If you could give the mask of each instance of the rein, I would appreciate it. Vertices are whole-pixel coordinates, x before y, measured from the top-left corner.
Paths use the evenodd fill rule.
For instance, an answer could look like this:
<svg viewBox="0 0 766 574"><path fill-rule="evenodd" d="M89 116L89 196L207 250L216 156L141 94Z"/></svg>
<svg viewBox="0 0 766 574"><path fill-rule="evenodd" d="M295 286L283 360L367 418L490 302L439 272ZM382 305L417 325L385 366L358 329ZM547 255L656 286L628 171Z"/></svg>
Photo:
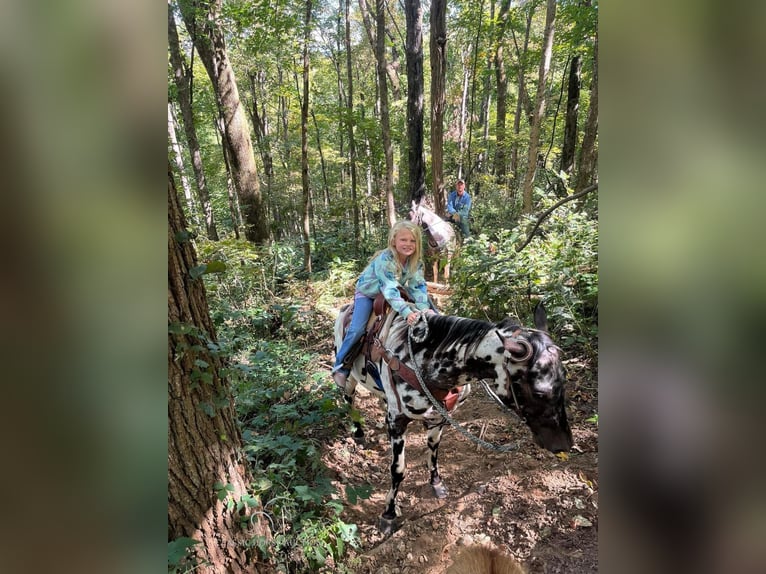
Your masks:
<svg viewBox="0 0 766 574"><path fill-rule="evenodd" d="M451 418L449 414L433 396L428 388L427 384L423 381L419 366L412 349L412 326L408 326L408 350L412 359L415 368L413 369L421 386L423 392L436 410L452 427L474 443L485 448L499 452L509 452L517 450L520 445L496 445L486 441L474 435L469 431L461 426L458 422ZM494 392L490 389L482 379L482 384L488 394L506 410L513 413L504 405ZM427 320L426 322L426 337L428 333ZM512 390L512 384L509 376L508 380ZM514 393L514 401L518 404Z"/></svg>

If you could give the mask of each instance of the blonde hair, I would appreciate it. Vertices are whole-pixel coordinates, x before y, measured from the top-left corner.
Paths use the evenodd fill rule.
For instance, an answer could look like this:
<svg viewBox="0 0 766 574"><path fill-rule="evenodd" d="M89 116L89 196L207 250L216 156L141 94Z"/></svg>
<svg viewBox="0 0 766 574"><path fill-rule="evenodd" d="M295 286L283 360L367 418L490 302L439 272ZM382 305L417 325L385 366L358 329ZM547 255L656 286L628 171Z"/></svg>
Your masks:
<svg viewBox="0 0 766 574"><path fill-rule="evenodd" d="M421 261L422 253L422 235L420 227L414 223L408 220L399 220L391 227L388 237L387 248L376 252L370 260L374 259L381 253L387 250L391 252L393 261L396 266L397 271L403 271L409 276L413 276L416 272ZM396 237L401 231L406 231L411 233L415 239L416 245L414 254L408 258L406 270L402 265L396 253L395 246Z"/></svg>

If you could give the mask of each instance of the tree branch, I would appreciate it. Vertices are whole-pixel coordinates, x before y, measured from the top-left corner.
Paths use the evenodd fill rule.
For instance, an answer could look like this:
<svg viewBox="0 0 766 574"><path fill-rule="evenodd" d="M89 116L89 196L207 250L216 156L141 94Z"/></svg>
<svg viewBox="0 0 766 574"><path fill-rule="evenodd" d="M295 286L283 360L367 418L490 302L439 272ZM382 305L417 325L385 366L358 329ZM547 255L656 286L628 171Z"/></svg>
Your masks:
<svg viewBox="0 0 766 574"><path fill-rule="evenodd" d="M588 187L557 202L552 206L540 215L535 225L528 235L524 243L515 248L516 252L519 252L529 244L543 221L557 208L567 202L583 196L597 189L598 187L598 182Z"/></svg>

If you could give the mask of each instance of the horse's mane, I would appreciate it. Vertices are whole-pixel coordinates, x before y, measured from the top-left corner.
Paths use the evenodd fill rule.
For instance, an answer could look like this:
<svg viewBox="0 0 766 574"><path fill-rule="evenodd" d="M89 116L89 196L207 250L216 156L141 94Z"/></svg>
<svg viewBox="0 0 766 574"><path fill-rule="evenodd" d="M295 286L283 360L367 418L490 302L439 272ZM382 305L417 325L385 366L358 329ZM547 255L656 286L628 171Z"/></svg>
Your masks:
<svg viewBox="0 0 766 574"><path fill-rule="evenodd" d="M429 318L429 335L428 340L439 342L433 353L437 353L456 343L466 345L466 355L474 354L476 348L487 335L491 331L495 329L496 325L485 321L454 316L438 315Z"/></svg>

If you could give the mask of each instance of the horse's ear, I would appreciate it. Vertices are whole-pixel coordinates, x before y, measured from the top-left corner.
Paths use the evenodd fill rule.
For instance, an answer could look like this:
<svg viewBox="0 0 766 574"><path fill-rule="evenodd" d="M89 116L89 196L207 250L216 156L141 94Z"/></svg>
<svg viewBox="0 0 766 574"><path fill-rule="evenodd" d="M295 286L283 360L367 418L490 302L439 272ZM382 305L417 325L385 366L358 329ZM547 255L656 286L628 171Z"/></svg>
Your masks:
<svg viewBox="0 0 766 574"><path fill-rule="evenodd" d="M536 306L534 310L534 322L536 328L543 331L548 332L547 315L546 310L542 301L539 301Z"/></svg>
<svg viewBox="0 0 766 574"><path fill-rule="evenodd" d="M532 356L533 352L531 344L523 338L505 337L499 331L495 331L502 342L505 350L508 351L513 362L525 362Z"/></svg>

